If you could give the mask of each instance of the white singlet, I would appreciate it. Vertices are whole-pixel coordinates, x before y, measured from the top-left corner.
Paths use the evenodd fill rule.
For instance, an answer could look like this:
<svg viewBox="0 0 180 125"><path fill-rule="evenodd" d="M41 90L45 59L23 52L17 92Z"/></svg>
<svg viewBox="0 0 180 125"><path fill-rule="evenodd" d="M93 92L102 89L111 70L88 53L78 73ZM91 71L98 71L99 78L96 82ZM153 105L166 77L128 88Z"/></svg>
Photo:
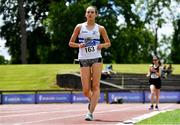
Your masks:
<svg viewBox="0 0 180 125"><path fill-rule="evenodd" d="M84 43L85 45L85 47L83 48L79 48L78 60L79 59L89 59L100 58L102 57L101 52L102 51L97 49L98 44L100 44L100 40L99 25L97 24L95 24L94 28L92 30L88 30L86 26L87 26L87 23L86 22L82 24L80 32L78 36L79 43Z"/></svg>
<svg viewBox="0 0 180 125"><path fill-rule="evenodd" d="M151 73L150 78L152 79L156 79L160 77L155 74L157 73ZM155 65L150 66L152 67L156 70L160 70L157 72L160 72L161 74L162 70L160 66L156 67Z"/></svg>

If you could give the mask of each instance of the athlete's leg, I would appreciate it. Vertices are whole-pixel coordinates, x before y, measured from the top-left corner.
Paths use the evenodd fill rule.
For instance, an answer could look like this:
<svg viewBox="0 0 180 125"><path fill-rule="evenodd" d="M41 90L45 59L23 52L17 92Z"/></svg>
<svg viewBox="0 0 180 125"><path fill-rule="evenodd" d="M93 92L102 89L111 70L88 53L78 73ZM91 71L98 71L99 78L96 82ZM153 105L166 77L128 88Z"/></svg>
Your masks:
<svg viewBox="0 0 180 125"><path fill-rule="evenodd" d="M92 95L90 83L91 79L91 68L89 67L81 67L80 69L81 79L82 85L83 93L87 98L88 96L89 101Z"/></svg>
<svg viewBox="0 0 180 125"><path fill-rule="evenodd" d="M92 95L90 105L90 112L92 113L94 110L98 102L100 94L100 81L102 69L103 64L101 62L99 63L94 63L92 66Z"/></svg>
<svg viewBox="0 0 180 125"><path fill-rule="evenodd" d="M160 90L161 89L157 89L155 90L156 98L156 104L158 107L159 102Z"/></svg>
<svg viewBox="0 0 180 125"><path fill-rule="evenodd" d="M150 85L151 97L151 103L153 106L154 102L155 90L155 86L154 85Z"/></svg>

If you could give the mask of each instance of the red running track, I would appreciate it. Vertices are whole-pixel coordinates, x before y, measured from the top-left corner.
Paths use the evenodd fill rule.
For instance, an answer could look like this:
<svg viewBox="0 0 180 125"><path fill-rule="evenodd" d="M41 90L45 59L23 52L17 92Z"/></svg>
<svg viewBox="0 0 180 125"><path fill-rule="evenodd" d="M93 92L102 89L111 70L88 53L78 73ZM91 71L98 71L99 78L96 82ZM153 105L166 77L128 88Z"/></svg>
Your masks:
<svg viewBox="0 0 180 125"><path fill-rule="evenodd" d="M85 121L84 118L87 111L87 104L79 104L75 103L77 104L24 104L14 105L16 104L10 105L0 105L0 125L77 125L115 125L123 123L128 120L139 116L153 112L148 110L149 104L141 104L137 103L133 104L98 104L96 109L94 113L94 120L92 121ZM180 109L180 105L178 104L164 103L159 105L160 106L160 110L173 109Z"/></svg>

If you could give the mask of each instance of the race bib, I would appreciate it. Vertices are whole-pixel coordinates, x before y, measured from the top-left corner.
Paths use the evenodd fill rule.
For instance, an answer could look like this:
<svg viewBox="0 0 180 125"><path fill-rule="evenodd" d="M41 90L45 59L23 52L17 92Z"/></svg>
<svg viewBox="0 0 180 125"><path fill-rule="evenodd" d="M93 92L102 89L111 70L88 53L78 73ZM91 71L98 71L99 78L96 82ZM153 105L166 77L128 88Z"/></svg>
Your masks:
<svg viewBox="0 0 180 125"><path fill-rule="evenodd" d="M88 54L89 53L97 53L98 49L97 51L97 45L93 45L95 46L88 46L84 48L84 53Z"/></svg>
<svg viewBox="0 0 180 125"><path fill-rule="evenodd" d="M85 46L84 51L86 54L89 53L96 53L97 51L97 47L98 43L94 40L91 38L89 37L84 40Z"/></svg>
<svg viewBox="0 0 180 125"><path fill-rule="evenodd" d="M151 76L152 79L155 79L159 77L154 73L152 73Z"/></svg>

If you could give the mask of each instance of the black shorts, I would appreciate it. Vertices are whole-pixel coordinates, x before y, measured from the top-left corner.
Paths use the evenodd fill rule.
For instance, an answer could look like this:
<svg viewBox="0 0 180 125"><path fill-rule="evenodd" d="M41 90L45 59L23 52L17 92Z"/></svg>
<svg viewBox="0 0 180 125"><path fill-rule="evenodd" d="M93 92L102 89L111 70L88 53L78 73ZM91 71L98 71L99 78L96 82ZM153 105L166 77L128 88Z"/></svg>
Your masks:
<svg viewBox="0 0 180 125"><path fill-rule="evenodd" d="M154 85L156 89L160 89L161 87L161 79L159 78L155 79L149 79L149 81L150 85Z"/></svg>
<svg viewBox="0 0 180 125"><path fill-rule="evenodd" d="M80 66L81 67L90 67L95 63L102 63L102 58L96 58L94 59L81 59L79 60Z"/></svg>

